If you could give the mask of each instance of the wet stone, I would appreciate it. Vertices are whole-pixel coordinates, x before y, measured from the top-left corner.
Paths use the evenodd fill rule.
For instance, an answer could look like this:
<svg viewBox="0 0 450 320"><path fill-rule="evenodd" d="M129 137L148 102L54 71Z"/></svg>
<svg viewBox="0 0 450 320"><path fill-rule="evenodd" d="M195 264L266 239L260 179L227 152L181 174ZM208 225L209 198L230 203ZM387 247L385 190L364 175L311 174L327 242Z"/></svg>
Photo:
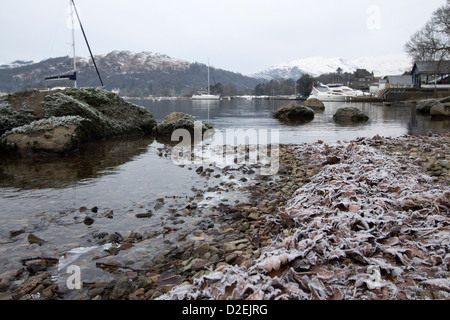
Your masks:
<svg viewBox="0 0 450 320"><path fill-rule="evenodd" d="M37 244L41 245L41 244L45 243L45 240L42 239L31 233L32 234L29 234L27 239L30 244Z"/></svg>
<svg viewBox="0 0 450 320"><path fill-rule="evenodd" d="M144 213L139 213L135 215L137 217L135 218L142 219L149 218L153 216L153 214L151 210L148 211Z"/></svg>
<svg viewBox="0 0 450 320"><path fill-rule="evenodd" d="M88 226L92 225L95 221L94 219L88 216L86 216L83 221L84 224Z"/></svg>
<svg viewBox="0 0 450 320"><path fill-rule="evenodd" d="M12 238L16 237L26 232L26 230L25 229L21 229L19 230L15 230L9 231L9 237Z"/></svg>

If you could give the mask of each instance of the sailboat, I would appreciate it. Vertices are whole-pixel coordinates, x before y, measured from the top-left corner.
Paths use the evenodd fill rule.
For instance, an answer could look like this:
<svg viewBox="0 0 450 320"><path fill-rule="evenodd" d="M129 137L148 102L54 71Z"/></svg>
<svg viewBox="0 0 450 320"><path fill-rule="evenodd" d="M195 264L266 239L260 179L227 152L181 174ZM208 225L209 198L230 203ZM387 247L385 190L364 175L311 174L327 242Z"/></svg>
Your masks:
<svg viewBox="0 0 450 320"><path fill-rule="evenodd" d="M208 82L207 91L202 91L195 95L193 95L191 99L194 100L220 100L220 95L212 95L210 92L210 70L209 61L208 63Z"/></svg>
<svg viewBox="0 0 450 320"><path fill-rule="evenodd" d="M73 51L73 73L69 74L46 77L45 80L49 81L50 80L61 80L65 79L69 80L74 81L74 88L77 88L77 72L76 57L75 42L75 38L74 13L76 14L78 21L84 37L92 59L95 68L99 79L101 84L101 87L104 88L104 84L99 72L96 62L93 55L89 44L82 24L76 7L74 1L75 0L69 0L69 4L71 9L72 29Z"/></svg>

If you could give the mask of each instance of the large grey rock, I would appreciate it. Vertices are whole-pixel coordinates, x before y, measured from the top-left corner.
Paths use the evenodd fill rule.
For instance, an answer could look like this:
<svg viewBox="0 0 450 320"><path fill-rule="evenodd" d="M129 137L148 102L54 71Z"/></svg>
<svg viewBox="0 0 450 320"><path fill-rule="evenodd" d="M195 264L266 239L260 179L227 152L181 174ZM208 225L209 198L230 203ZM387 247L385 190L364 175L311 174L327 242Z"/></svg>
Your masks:
<svg viewBox="0 0 450 320"><path fill-rule="evenodd" d="M58 154L62 154L74 151L79 148L80 143L89 139L91 130L91 121L77 116L69 116L67 117L53 117L36 121L24 126L16 128L6 133L0 140L1 149L8 151L13 151L25 157L33 157L52 156Z"/></svg>
<svg viewBox="0 0 450 320"><path fill-rule="evenodd" d="M324 110L325 108L325 106L323 102L318 99L314 98L311 98L302 103L302 105L310 108L314 110Z"/></svg>
<svg viewBox="0 0 450 320"><path fill-rule="evenodd" d="M333 117L333 120L338 123L361 122L367 122L369 119L369 117L356 107L343 107L338 109L336 113Z"/></svg>
<svg viewBox="0 0 450 320"><path fill-rule="evenodd" d="M450 117L450 102L446 102L448 103L440 103L433 106L430 110L430 115L435 118L438 117Z"/></svg>
<svg viewBox="0 0 450 320"><path fill-rule="evenodd" d="M274 117L284 122L296 123L299 122L299 123L308 122L313 120L315 116L314 110L308 107L292 103L292 104L285 105L280 107L274 111Z"/></svg>
<svg viewBox="0 0 450 320"><path fill-rule="evenodd" d="M450 103L450 96L440 99L439 100L440 103Z"/></svg>
<svg viewBox="0 0 450 320"><path fill-rule="evenodd" d="M157 124L152 114L144 108L132 104L125 101L116 94L96 89L68 89L56 92L52 91L41 92L37 91L17 93L0 98L0 150L16 151L25 156L58 155L77 150L81 143L94 139L103 139L112 137L149 134Z"/></svg>
<svg viewBox="0 0 450 320"><path fill-rule="evenodd" d="M420 114L426 114L424 115L430 114L430 111L433 106L438 104L440 103L439 100L433 99L428 99L426 100L422 100L418 102L416 108L416 112Z"/></svg>

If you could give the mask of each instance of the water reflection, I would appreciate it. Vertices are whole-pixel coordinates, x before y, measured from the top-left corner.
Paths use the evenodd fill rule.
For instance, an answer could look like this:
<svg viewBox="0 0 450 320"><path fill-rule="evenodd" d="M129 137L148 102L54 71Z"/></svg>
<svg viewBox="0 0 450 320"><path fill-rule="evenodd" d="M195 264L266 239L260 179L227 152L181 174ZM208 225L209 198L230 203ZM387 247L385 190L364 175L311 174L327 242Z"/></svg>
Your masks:
<svg viewBox="0 0 450 320"><path fill-rule="evenodd" d="M445 133L450 132L450 119L446 118L436 119L432 118L429 116L417 114L413 111L410 122L408 124L408 135L424 135L430 133Z"/></svg>
<svg viewBox="0 0 450 320"><path fill-rule="evenodd" d="M114 173L117 167L130 161L140 155L147 153L149 145L154 141L154 138L148 137L133 137L135 138L115 139L105 141L89 143L82 146L78 152L61 158L39 159L25 159L8 156L4 156L0 157L0 187L16 188L22 190L50 188L65 188L78 183L83 180L97 178L105 175Z"/></svg>

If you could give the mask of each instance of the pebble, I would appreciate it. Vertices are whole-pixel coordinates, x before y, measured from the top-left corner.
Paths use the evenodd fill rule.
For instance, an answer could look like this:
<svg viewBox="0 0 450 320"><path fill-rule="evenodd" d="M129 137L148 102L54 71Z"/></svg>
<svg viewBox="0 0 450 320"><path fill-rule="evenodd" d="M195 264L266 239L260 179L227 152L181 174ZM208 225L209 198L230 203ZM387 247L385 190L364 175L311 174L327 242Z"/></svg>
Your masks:
<svg viewBox="0 0 450 320"><path fill-rule="evenodd" d="M205 239L205 237L195 236L194 236L190 238L190 240L195 241L204 241Z"/></svg>
<svg viewBox="0 0 450 320"><path fill-rule="evenodd" d="M153 216L153 214L151 210L148 211L144 213L139 213L135 215L136 217L137 218L141 219L145 218L149 218Z"/></svg>
<svg viewBox="0 0 450 320"><path fill-rule="evenodd" d="M95 221L94 219L88 216L85 216L84 220L83 221L84 224L88 226L92 225Z"/></svg>
<svg viewBox="0 0 450 320"><path fill-rule="evenodd" d="M114 214L113 210L107 210L103 215L104 217L109 219L113 219L114 215Z"/></svg>

